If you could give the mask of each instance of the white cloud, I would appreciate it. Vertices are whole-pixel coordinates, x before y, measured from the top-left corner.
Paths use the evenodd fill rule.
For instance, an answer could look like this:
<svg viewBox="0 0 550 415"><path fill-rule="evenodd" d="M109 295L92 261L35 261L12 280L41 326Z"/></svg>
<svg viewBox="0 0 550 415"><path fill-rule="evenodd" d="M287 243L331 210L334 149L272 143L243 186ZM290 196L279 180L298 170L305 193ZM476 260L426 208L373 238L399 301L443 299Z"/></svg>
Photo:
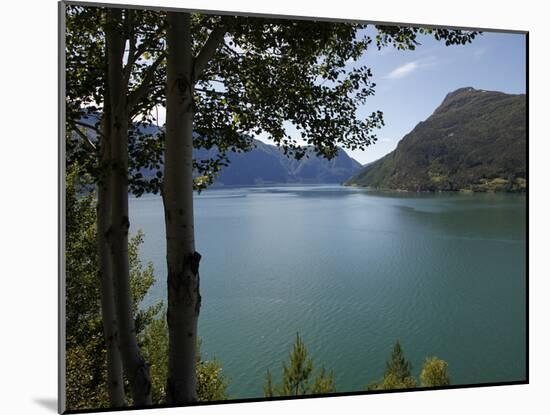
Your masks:
<svg viewBox="0 0 550 415"><path fill-rule="evenodd" d="M382 78L389 79L399 79L405 77L418 70L418 69L432 67L442 63L441 60L432 55L431 55L424 58L406 63L396 68Z"/></svg>
<svg viewBox="0 0 550 415"><path fill-rule="evenodd" d="M399 79L404 77L408 75L420 67L420 65L419 61L412 61L398 67L385 76L384 78L391 79Z"/></svg>
<svg viewBox="0 0 550 415"><path fill-rule="evenodd" d="M486 54L487 50L487 48L483 47L481 47L474 50L474 55L477 57L481 57Z"/></svg>

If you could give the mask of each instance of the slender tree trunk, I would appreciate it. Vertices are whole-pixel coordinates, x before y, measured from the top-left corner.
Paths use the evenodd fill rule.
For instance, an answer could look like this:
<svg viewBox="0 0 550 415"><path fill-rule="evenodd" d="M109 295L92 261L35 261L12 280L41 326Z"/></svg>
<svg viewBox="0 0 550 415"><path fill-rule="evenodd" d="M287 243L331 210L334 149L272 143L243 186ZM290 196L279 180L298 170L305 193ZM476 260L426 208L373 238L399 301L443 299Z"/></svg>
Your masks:
<svg viewBox="0 0 550 415"><path fill-rule="evenodd" d="M168 50L167 61L166 105L167 109L163 198L164 204L167 245L168 291L168 305L167 316L169 332L169 356L167 390L167 398L170 403L184 403L196 401L196 356L197 326L201 300L199 289L199 268L200 256L195 250L193 211L192 143L193 121L193 62L191 48L190 15L185 13L168 12L167 45Z"/></svg>
<svg viewBox="0 0 550 415"><path fill-rule="evenodd" d="M132 311L132 297L129 274L128 243L129 220L128 213L128 126L127 93L123 78L123 68L122 63L124 43L122 32L121 9L109 9L106 36L106 41L108 56L108 79L111 113L111 148L112 164L111 187L111 232L109 236L111 249L116 312L118 327L118 335L120 352L126 375L131 387L134 405L142 406L151 404L151 384L149 368L141 355L137 341L134 318Z"/></svg>
<svg viewBox="0 0 550 415"><path fill-rule="evenodd" d="M100 145L100 177L97 192L97 233L98 243L101 303L102 318L107 358L107 386L111 407L117 407L126 406L122 363L118 346L118 333L115 307L111 260L108 238L110 229L111 203L111 154L109 138L110 134L110 124L107 95L105 101L102 125L102 136L99 141Z"/></svg>

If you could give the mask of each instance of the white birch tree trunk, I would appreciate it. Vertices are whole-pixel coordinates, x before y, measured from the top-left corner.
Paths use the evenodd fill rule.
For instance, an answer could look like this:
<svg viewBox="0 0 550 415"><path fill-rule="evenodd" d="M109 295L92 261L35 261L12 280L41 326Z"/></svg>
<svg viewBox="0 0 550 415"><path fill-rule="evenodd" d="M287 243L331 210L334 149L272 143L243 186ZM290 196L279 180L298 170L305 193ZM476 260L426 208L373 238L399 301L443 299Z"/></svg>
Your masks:
<svg viewBox="0 0 550 415"><path fill-rule="evenodd" d="M167 106L163 198L164 203L167 246L167 270L168 303L167 316L169 331L169 360L167 386L167 398L170 403L178 404L196 401L196 358L197 326L201 300L199 289L199 269L200 256L195 250L193 210L193 175L192 160L193 104L193 61L191 47L190 14L185 13L168 12L167 17L167 71L166 102Z"/></svg>
<svg viewBox="0 0 550 415"><path fill-rule="evenodd" d="M102 128L102 136L99 141L100 145L100 178L98 182L97 197L97 228L101 305L102 318L107 358L107 386L111 407L117 407L126 406L122 363L118 346L118 331L117 326L110 250L108 238L110 228L111 206L111 154L109 137L110 125L108 105L104 105Z"/></svg>
<svg viewBox="0 0 550 415"><path fill-rule="evenodd" d="M111 231L109 235L111 251L116 313L118 328L119 348L125 372L131 387L134 405L138 406L151 405L151 382L149 368L142 356L138 346L132 307L133 302L130 286L128 250L128 234L129 228L128 205L128 126L127 93L123 78L123 68L122 64L124 41L122 34L121 9L109 9L106 36L106 43L108 55L108 82L110 99L111 119L111 148L112 164L111 187Z"/></svg>

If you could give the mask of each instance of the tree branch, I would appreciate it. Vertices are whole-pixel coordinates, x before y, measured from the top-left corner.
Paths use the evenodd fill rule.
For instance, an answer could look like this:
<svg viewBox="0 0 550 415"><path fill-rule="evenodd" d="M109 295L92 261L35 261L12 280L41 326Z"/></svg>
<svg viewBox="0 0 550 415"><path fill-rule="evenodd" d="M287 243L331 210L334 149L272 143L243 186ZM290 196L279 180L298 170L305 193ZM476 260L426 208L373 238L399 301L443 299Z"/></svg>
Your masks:
<svg viewBox="0 0 550 415"><path fill-rule="evenodd" d="M199 78L210 60L216 52L219 46L223 43L224 37L227 32L228 28L227 22L222 18L220 25L213 30L194 61L193 73L194 83Z"/></svg>
<svg viewBox="0 0 550 415"><path fill-rule="evenodd" d="M132 18L132 22L128 24L128 27L130 43L127 62L125 69L125 81L128 86L131 75L133 66L145 52L157 52L164 53L163 49L151 49L152 47L157 41L164 28L164 24L159 25L154 35L151 34L143 41L138 45L137 42L137 37L133 31L134 27Z"/></svg>
<svg viewBox="0 0 550 415"><path fill-rule="evenodd" d="M95 132L100 136L103 136L102 132L96 127L92 125L85 123L81 121L75 120L70 121L75 125L75 128L77 128L76 125L80 125L81 126L89 129L94 131Z"/></svg>
<svg viewBox="0 0 550 415"><path fill-rule="evenodd" d="M76 132L93 151L97 150L95 145L84 132L83 132L75 125L73 125L73 129L72 130Z"/></svg>
<svg viewBox="0 0 550 415"><path fill-rule="evenodd" d="M150 87L157 69L165 57L165 53L163 51L157 58L147 69L145 73L139 86L130 93L128 97L128 105L129 113L131 114L134 108L141 99L146 95L147 91Z"/></svg>
<svg viewBox="0 0 550 415"><path fill-rule="evenodd" d="M123 70L123 75L124 85L128 86L129 82L133 65L137 59L136 54L136 48L137 38L135 34L133 23L133 14L131 10L128 10L128 14L126 18L127 34L129 43L129 47L127 63Z"/></svg>
<svg viewBox="0 0 550 415"><path fill-rule="evenodd" d="M226 93L222 92L223 91L218 91L211 89L195 88L194 90L202 93L216 95L222 96L226 96Z"/></svg>
<svg viewBox="0 0 550 415"><path fill-rule="evenodd" d="M224 44L223 47L224 50L228 52L237 57L245 56L246 54L243 52L239 52L233 49L229 46L226 44Z"/></svg>
<svg viewBox="0 0 550 415"><path fill-rule="evenodd" d="M155 52L162 52L164 49L155 49L151 47L157 39L153 38L154 39L149 39L135 46L132 51L132 47L130 49L128 57L127 67L130 67L146 52L154 53ZM131 72L131 68L130 68L129 72Z"/></svg>

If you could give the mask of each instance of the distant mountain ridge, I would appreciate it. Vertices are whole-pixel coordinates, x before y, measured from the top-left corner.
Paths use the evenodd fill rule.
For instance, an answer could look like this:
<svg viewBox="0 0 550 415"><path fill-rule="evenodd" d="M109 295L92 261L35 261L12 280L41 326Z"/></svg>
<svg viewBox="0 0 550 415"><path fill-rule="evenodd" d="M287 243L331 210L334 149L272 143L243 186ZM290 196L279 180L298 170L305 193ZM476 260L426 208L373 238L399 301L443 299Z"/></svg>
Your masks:
<svg viewBox="0 0 550 415"><path fill-rule="evenodd" d="M297 183L311 184L326 183L342 183L360 170L361 164L352 158L341 148L333 159L328 160L315 154L312 148L308 148L304 157L299 160L286 156L280 148L274 145L270 145L258 140L253 140L253 149L247 152L239 153L228 153L230 162L229 166L223 168L216 179L213 185L251 185ZM196 150L194 156L198 159L203 159L214 156L216 150Z"/></svg>
<svg viewBox="0 0 550 415"><path fill-rule="evenodd" d="M526 99L524 94L513 95L500 92L480 90L469 87L450 92L429 118L419 124L400 141L396 149L382 158L364 167L356 174L345 182L346 185L410 191L525 191L527 174L526 156L527 144Z"/></svg>
<svg viewBox="0 0 550 415"><path fill-rule="evenodd" d="M316 155L312 147L308 147L304 156L299 160L285 155L282 149L274 145L267 144L259 140L252 139L252 148L248 151L239 153L231 151L227 153L230 162L229 166L223 167L214 181L214 186L239 186L294 183L299 184L341 184L361 169L362 165L346 153L343 149L339 148L335 157L329 160ZM193 149L193 157L198 160L213 158L217 155L217 150L214 146L211 150L201 149ZM155 136L159 133L162 128L152 124L144 125L135 123L135 126L140 133ZM100 120L100 114L90 113L83 117L80 121L93 126ZM142 176L150 179L156 176L157 170L143 167L140 171ZM97 139L95 131L87 128L87 133L92 142Z"/></svg>

